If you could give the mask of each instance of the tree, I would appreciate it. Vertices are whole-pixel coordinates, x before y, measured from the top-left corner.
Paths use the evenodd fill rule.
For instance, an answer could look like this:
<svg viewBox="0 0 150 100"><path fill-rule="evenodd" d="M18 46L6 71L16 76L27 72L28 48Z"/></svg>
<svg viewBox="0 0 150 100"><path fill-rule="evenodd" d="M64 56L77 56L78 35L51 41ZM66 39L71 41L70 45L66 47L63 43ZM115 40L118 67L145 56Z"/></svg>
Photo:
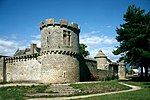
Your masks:
<svg viewBox="0 0 150 100"><path fill-rule="evenodd" d="M150 12L146 13L145 14L145 10L135 7L135 5L130 5L127 10L127 11L124 15L124 19L125 23L120 25L120 26L121 27L116 29L116 33L119 35L115 37L118 42L120 42L120 46L116 47L117 49L113 51L113 54L117 55L121 54L121 56L120 60L124 60L127 63L134 66L141 67L141 69L145 68L145 78L147 78L148 74L148 69L150 66Z"/></svg>
<svg viewBox="0 0 150 100"><path fill-rule="evenodd" d="M84 44L80 44L79 47L79 51L81 55L85 57L89 55L90 54L89 51L84 50L88 47Z"/></svg>

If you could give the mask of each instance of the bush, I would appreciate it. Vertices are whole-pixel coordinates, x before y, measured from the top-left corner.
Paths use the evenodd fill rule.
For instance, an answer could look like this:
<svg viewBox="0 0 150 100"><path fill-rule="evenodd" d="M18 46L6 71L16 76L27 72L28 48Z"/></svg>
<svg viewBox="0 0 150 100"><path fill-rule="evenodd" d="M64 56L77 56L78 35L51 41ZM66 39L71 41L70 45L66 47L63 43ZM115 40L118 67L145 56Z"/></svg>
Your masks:
<svg viewBox="0 0 150 100"><path fill-rule="evenodd" d="M107 75L107 76L95 74L91 74L90 77L92 81L108 81L118 79L118 75L111 75L113 76L109 75L111 76Z"/></svg>

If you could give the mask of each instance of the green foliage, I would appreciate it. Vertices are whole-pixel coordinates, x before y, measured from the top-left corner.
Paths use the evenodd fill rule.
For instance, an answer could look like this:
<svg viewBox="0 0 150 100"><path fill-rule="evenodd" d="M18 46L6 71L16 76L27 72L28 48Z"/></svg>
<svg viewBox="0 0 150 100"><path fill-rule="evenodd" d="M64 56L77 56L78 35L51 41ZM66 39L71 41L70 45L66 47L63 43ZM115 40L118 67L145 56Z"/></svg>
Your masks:
<svg viewBox="0 0 150 100"><path fill-rule="evenodd" d="M80 44L79 47L79 51L82 56L86 57L86 56L90 55L89 51L84 50L88 47L84 44Z"/></svg>
<svg viewBox="0 0 150 100"><path fill-rule="evenodd" d="M135 5L130 5L127 10L127 11L124 15L124 19L125 23L120 25L120 27L116 29L118 36L116 36L117 41L120 42L120 46L115 50L112 52L116 55L117 55L121 54L122 58L121 56L120 60L123 60L129 64L132 65L146 67L150 66L150 31L150 12L146 13L145 14L145 10L135 7Z"/></svg>
<svg viewBox="0 0 150 100"><path fill-rule="evenodd" d="M94 74L90 74L92 75L90 76L92 81L107 81L114 80L118 79L118 75L109 75L111 76L108 75L104 77L101 77L101 75Z"/></svg>
<svg viewBox="0 0 150 100"><path fill-rule="evenodd" d="M41 93L45 92L45 91L48 87L48 85L42 85L44 86L40 86L36 87L38 86L34 87L36 92Z"/></svg>
<svg viewBox="0 0 150 100"><path fill-rule="evenodd" d="M11 84L13 82L0 82L0 84Z"/></svg>
<svg viewBox="0 0 150 100"><path fill-rule="evenodd" d="M129 73L130 75L135 73L134 72L132 69L128 71L128 75Z"/></svg>
<svg viewBox="0 0 150 100"><path fill-rule="evenodd" d="M129 70L126 66L125 68L125 72L128 73L129 71Z"/></svg>

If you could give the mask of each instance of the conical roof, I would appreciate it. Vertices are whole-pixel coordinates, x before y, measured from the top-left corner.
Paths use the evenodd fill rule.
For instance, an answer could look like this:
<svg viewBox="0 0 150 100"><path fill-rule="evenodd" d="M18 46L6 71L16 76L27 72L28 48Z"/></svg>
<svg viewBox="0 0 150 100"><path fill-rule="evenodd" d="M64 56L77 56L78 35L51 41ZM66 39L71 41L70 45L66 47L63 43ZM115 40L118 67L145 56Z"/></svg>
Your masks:
<svg viewBox="0 0 150 100"><path fill-rule="evenodd" d="M99 50L96 56L94 57L97 58L106 58L107 56L101 51L103 50Z"/></svg>

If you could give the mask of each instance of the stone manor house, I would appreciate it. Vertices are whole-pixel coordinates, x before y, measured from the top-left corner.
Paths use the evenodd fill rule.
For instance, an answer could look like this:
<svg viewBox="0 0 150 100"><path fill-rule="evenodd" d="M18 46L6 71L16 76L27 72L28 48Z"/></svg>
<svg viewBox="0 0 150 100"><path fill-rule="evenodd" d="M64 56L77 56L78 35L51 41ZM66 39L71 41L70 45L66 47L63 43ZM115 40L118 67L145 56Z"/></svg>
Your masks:
<svg viewBox="0 0 150 100"><path fill-rule="evenodd" d="M0 81L7 82L27 82L48 83L64 83L69 82L88 81L92 80L92 77L104 78L110 76L114 75L118 75L120 79L121 78L125 78L125 68L123 63L114 63L110 61L104 53L100 50L95 57L96 58L85 58L79 54L79 39L80 27L75 23L73 23L69 24L67 20L62 20L59 22L55 22L53 18L49 18L51 19L46 19L45 25L43 22L40 22L41 38L41 48L38 48L36 44L31 44L30 48L27 48L23 50L17 50L13 56L12 57L0 56Z"/></svg>

